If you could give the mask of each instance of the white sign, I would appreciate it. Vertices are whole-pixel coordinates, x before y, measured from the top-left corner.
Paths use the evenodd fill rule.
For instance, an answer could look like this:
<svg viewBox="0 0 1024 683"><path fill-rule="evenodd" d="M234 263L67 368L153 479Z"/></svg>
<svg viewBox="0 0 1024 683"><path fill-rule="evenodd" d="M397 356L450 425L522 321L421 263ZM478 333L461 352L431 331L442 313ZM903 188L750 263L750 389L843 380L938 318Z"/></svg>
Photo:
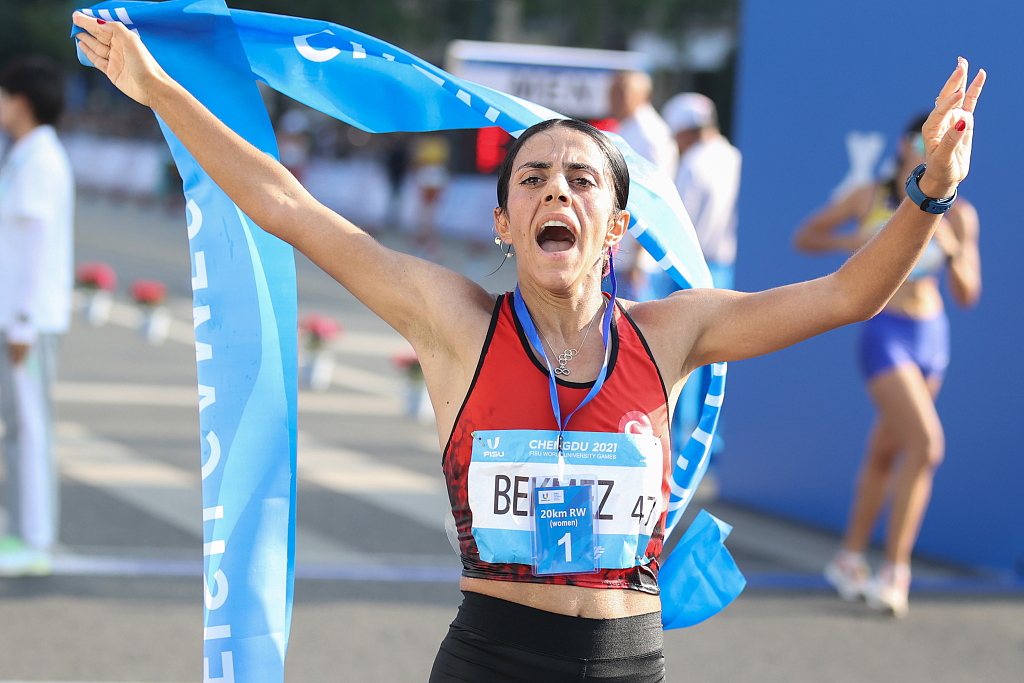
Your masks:
<svg viewBox="0 0 1024 683"><path fill-rule="evenodd" d="M446 69L456 76L539 104L569 116L586 119L610 117L609 89L617 72L628 70L650 70L646 56L636 52L466 41L455 41L448 46Z"/></svg>
<svg viewBox="0 0 1024 683"><path fill-rule="evenodd" d="M608 93L615 72L584 69L469 63L464 65L460 76L468 80L536 103L569 116L586 119L603 118L610 116Z"/></svg>

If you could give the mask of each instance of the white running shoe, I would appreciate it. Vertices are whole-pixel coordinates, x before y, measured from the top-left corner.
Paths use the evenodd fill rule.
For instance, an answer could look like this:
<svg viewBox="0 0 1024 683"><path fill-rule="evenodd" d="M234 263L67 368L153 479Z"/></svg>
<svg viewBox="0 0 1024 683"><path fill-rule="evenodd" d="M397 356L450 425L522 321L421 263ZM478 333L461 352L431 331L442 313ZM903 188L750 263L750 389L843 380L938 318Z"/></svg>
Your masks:
<svg viewBox="0 0 1024 683"><path fill-rule="evenodd" d="M865 595L869 607L876 610L892 614L896 618L905 618L909 612L908 599L909 589L911 581L910 565L902 563L898 564L886 563L879 571L877 577L870 585Z"/></svg>
<svg viewBox="0 0 1024 683"><path fill-rule="evenodd" d="M826 567L824 571L824 577L837 592L842 599L848 601L855 601L865 596L871 582L871 571L864 558L863 554L846 551L839 551Z"/></svg>
<svg viewBox="0 0 1024 683"><path fill-rule="evenodd" d="M39 576L45 576L52 573L52 557L49 551L32 548L23 543L20 539L12 536L5 536L0 542L0 577Z"/></svg>

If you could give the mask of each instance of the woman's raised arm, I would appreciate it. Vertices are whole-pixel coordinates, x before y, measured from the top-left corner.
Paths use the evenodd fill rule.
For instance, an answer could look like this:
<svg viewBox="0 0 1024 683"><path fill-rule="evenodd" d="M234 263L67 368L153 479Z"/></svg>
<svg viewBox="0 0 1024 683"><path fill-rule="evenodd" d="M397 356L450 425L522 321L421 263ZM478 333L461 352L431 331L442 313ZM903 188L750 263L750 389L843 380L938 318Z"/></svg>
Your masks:
<svg viewBox="0 0 1024 683"><path fill-rule="evenodd" d="M82 52L122 91L136 101L153 109L223 191L261 228L296 247L410 341L421 354L440 351L443 355L462 356L463 339L472 345L474 328L482 327L480 338L484 336L494 301L482 288L460 275L432 263L385 248L359 228L317 202L280 163L242 139L164 72L137 35L117 22L107 22L75 12L74 23L86 31L77 35ZM468 352L475 357L479 344Z"/></svg>
<svg viewBox="0 0 1024 683"><path fill-rule="evenodd" d="M836 251L850 253L857 251L867 240L864 236L855 232L836 233L837 229L853 221L860 221L869 210L875 191L873 184L855 189L837 201L826 206L810 216L796 229L793 239L794 248L802 252L815 253Z"/></svg>
<svg viewBox="0 0 1024 683"><path fill-rule="evenodd" d="M713 362L743 359L772 352L837 327L871 317L881 310L910 272L933 234L940 218L905 200L883 229L854 254L839 271L822 278L756 293L743 293L724 290L684 290L663 301L635 306L635 318L648 329L668 367L684 375L694 368ZM981 71L967 88L968 63L962 58L944 86L922 130L926 148L927 169L918 186L930 198L949 197L968 173L974 124L973 113L985 81L985 71Z"/></svg>

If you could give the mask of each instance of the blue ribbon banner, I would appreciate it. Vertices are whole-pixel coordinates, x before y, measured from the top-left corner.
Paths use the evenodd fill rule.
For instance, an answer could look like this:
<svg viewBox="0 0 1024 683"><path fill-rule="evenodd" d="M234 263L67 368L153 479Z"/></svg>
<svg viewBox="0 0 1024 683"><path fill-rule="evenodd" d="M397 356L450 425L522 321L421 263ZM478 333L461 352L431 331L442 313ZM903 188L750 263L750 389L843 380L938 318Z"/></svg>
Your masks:
<svg viewBox="0 0 1024 683"><path fill-rule="evenodd" d="M208 177L170 131L160 123L184 183L192 260L202 459L206 606L204 622L204 681L282 681L290 621L294 563L297 341L295 276L292 249L253 224ZM328 22L229 9L222 0L173 0L165 2L103 2L84 12L109 21L119 21L138 34L163 68L232 129L264 152L277 156L274 134L256 84L258 80L299 101L368 132L418 131L499 126L515 137L534 123L564 116L530 102L459 79L401 49L367 35ZM633 152L619 136L609 135L625 156L630 172L630 231L681 287L710 287L710 276L691 225L671 180ZM667 533L677 524L705 472L724 392L725 364L717 364L700 423L674 467ZM700 592L689 597L665 591L707 618L729 601L705 602ZM674 585L683 579L665 562L660 583ZM697 540L713 551L725 537L701 534ZM728 557L723 549L692 557ZM734 581L726 595L736 596L742 587Z"/></svg>

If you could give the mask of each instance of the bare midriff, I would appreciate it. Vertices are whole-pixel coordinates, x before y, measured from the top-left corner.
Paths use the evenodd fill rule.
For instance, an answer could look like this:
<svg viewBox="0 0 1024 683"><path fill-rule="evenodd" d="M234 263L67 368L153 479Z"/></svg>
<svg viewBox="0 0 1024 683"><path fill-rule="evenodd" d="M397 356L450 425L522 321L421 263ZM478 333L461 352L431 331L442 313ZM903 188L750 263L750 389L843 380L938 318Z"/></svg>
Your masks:
<svg viewBox="0 0 1024 683"><path fill-rule="evenodd" d="M461 577L460 590L474 592L558 614L595 619L607 619L627 617L659 611L662 607L659 596L628 589L598 589L585 587L490 580L466 577Z"/></svg>
<svg viewBox="0 0 1024 683"><path fill-rule="evenodd" d="M885 307L886 312L908 318L919 320L932 318L943 310L943 303L936 276L929 276L919 279L906 281L896 292Z"/></svg>

